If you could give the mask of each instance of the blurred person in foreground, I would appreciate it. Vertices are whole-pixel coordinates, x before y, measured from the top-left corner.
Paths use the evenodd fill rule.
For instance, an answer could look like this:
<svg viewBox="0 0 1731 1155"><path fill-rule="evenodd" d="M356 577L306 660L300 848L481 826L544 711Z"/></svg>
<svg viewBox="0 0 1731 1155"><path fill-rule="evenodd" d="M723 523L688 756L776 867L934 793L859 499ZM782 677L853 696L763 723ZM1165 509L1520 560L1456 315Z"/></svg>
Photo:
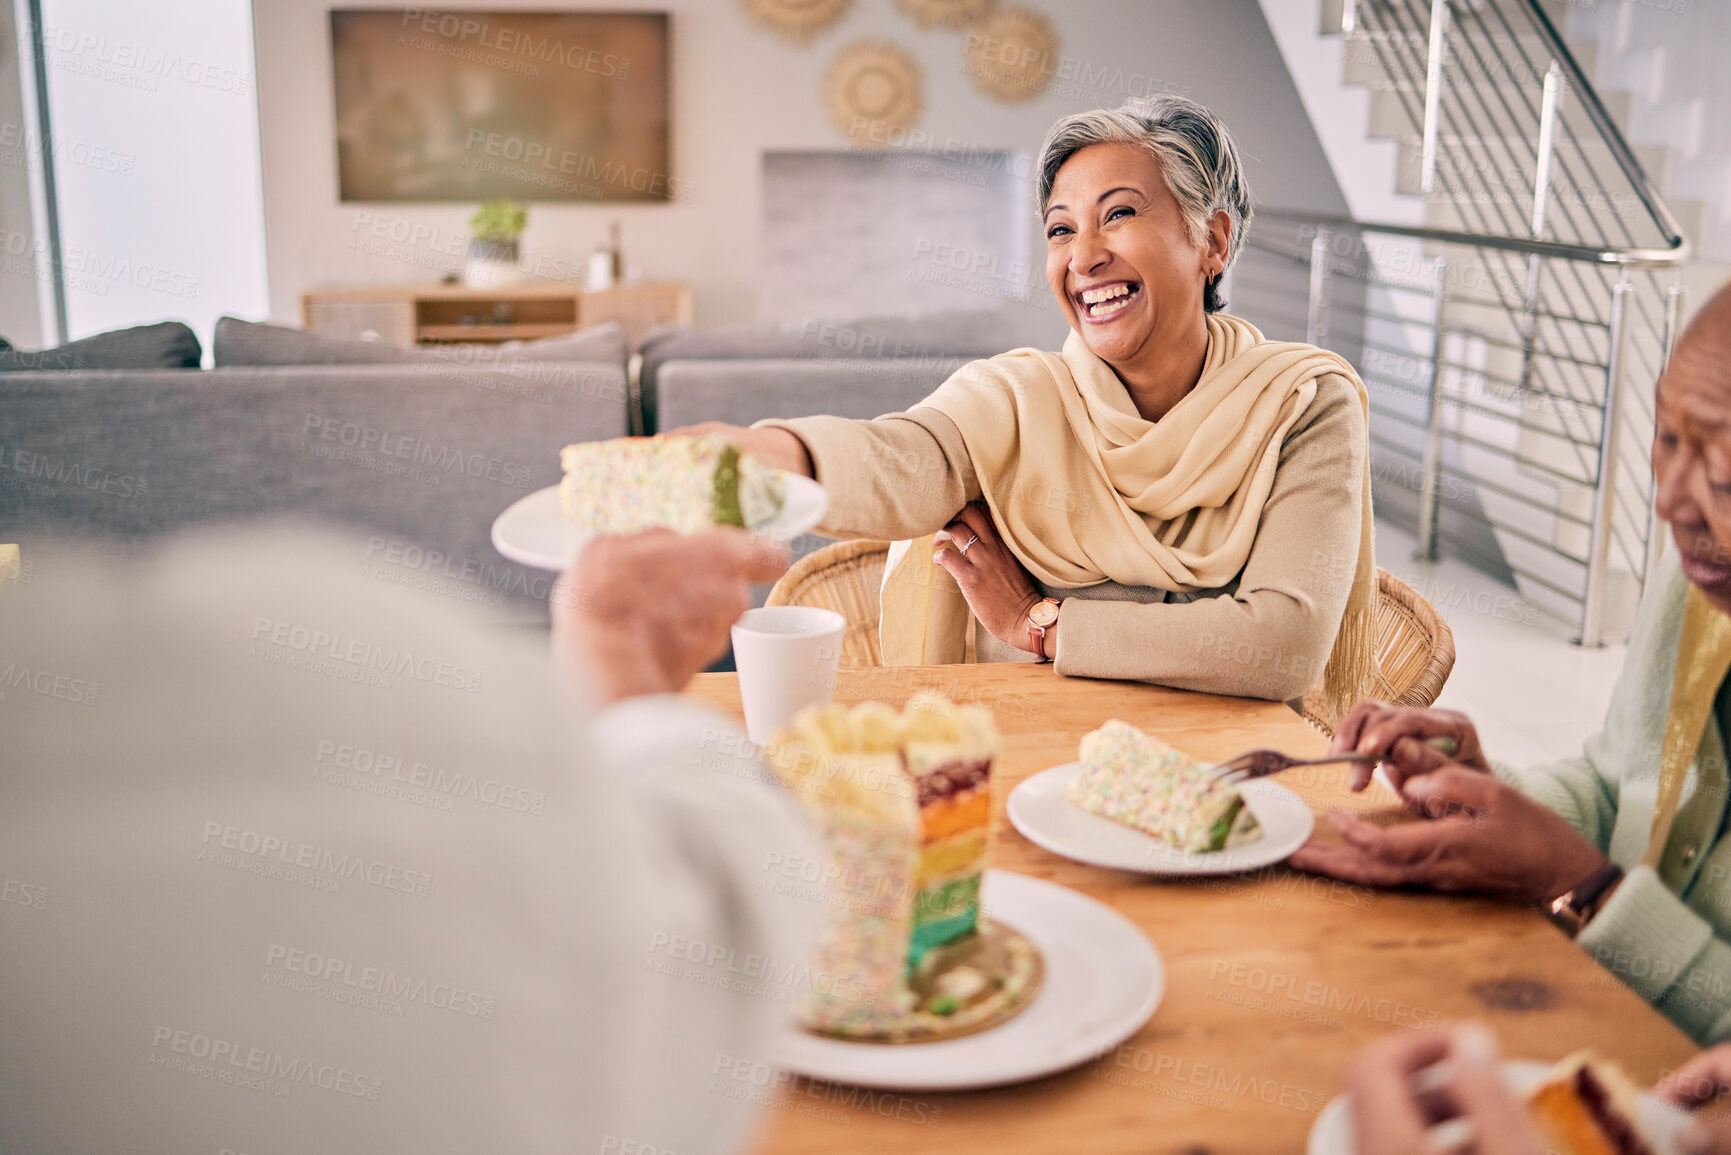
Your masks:
<svg viewBox="0 0 1731 1155"><path fill-rule="evenodd" d="M1455 1146L1482 1155L1546 1155L1546 1147L1525 1108L1500 1075L1497 1044L1492 1032L1478 1023L1464 1023L1445 1033L1389 1036L1366 1048L1347 1074L1357 1155L1429 1155L1442 1149L1426 1132L1448 1120L1463 1120L1470 1129L1470 1139ZM1665 1077L1652 1093L1684 1109L1706 1108L1731 1090L1731 1045L1705 1050ZM1721 1114L1702 1117L1676 1138L1681 1155L1731 1155L1731 1117ZM1415 1089L1415 1076L1425 1068L1445 1063L1446 1077L1436 1088Z"/></svg>
<svg viewBox="0 0 1731 1155"><path fill-rule="evenodd" d="M1524 771L1491 764L1470 721L1458 713L1361 702L1341 720L1332 749L1374 753L1409 807L1428 820L1383 827L1339 812L1329 816L1342 842L1311 841L1291 861L1298 868L1368 885L1431 887L1543 903L1590 954L1701 1043L1731 1039L1731 839L1725 836L1729 786L1725 744L1731 737L1731 387L1731 286L1706 304L1682 337L1657 388L1653 463L1657 512L1670 527L1674 544L1649 579L1603 730L1587 740L1582 755ZM1454 738L1458 752L1450 759L1421 743L1438 734ZM1369 783L1370 767L1355 770L1354 789Z"/></svg>
<svg viewBox="0 0 1731 1155"><path fill-rule="evenodd" d="M360 580L354 542L299 530L249 530L180 540L143 559L75 549L38 561L32 582L0 582L0 1151L15 1152L733 1152L744 1142L763 1092L747 1080L788 995L738 978L804 961L812 905L762 888L766 861L815 854L804 827L730 719L674 693L722 651L752 582L773 579L787 558L734 530L684 538L664 532L595 541L555 593L553 644L452 599Z"/></svg>

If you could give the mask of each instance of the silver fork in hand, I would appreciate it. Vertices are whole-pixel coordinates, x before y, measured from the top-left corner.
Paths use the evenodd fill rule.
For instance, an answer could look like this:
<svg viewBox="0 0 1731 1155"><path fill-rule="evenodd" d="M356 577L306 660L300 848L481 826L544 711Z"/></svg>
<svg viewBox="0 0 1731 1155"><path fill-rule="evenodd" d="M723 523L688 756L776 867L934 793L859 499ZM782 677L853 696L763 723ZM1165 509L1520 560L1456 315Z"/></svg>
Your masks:
<svg viewBox="0 0 1731 1155"><path fill-rule="evenodd" d="M1218 766L1213 775L1215 781L1233 784L1279 773L1291 768L1353 762L1376 762L1382 760L1382 755L1357 753L1338 754L1316 759L1296 759L1271 749L1259 749L1246 752ZM1452 757L1459 750L1455 739L1446 735L1438 735L1425 740L1425 745L1437 750L1446 757Z"/></svg>

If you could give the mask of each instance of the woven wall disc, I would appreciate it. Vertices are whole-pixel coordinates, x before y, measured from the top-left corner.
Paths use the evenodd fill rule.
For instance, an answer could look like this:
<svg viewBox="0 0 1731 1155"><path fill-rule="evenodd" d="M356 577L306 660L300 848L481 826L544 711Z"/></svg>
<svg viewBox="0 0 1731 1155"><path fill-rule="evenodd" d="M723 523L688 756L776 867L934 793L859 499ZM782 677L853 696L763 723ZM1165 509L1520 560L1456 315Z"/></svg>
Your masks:
<svg viewBox="0 0 1731 1155"><path fill-rule="evenodd" d="M823 79L823 104L833 123L856 144L884 146L891 144L892 129L898 137L917 122L923 107L923 74L917 62L904 50L884 41L859 41L841 50L830 64Z"/></svg>
<svg viewBox="0 0 1731 1155"><path fill-rule="evenodd" d="M899 7L923 29L938 27L960 29L980 19L992 10L995 0L897 0Z"/></svg>
<svg viewBox="0 0 1731 1155"><path fill-rule="evenodd" d="M758 22L781 34L794 43L803 45L814 35L835 24L851 6L852 0L744 0L745 7Z"/></svg>
<svg viewBox="0 0 1731 1155"><path fill-rule="evenodd" d="M998 100L1011 103L1033 99L1045 91L1058 67L1058 40L1049 22L1038 13L1023 8L1004 8L991 13L971 29L964 48L967 72L979 90Z"/></svg>

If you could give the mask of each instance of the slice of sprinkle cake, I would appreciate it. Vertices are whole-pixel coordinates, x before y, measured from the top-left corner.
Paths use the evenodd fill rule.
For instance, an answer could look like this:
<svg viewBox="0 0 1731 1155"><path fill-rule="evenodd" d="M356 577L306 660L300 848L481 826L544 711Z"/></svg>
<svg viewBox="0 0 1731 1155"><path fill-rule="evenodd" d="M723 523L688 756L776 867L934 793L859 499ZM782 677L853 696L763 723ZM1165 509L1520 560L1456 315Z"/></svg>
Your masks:
<svg viewBox="0 0 1731 1155"><path fill-rule="evenodd" d="M695 533L723 525L757 528L773 520L785 503L786 481L782 471L763 465L724 435L662 435L573 444L562 450L561 506L568 523L600 533L629 533L662 526L683 533Z"/></svg>
<svg viewBox="0 0 1731 1155"><path fill-rule="evenodd" d="M1195 852L1219 851L1231 842L1250 838L1259 832L1237 786L1215 781L1213 768L1116 718L1083 738L1079 751L1083 768L1070 785L1068 800L1076 806L1157 837L1178 849Z"/></svg>

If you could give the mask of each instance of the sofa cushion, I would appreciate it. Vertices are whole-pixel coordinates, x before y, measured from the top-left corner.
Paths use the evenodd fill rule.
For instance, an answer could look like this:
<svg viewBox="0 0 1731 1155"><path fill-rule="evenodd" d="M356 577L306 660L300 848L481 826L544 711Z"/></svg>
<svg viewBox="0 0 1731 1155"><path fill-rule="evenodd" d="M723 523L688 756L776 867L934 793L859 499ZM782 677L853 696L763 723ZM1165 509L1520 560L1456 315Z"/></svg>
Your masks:
<svg viewBox="0 0 1731 1155"><path fill-rule="evenodd" d="M313 365L447 361L481 365L512 361L602 361L623 365L628 353L624 329L618 322L608 322L570 334L531 341L461 344L405 348L387 343L335 338L292 327L247 321L225 316L217 322L213 344L214 363L219 367L236 366Z"/></svg>
<svg viewBox="0 0 1731 1155"><path fill-rule="evenodd" d="M495 347L502 356L522 360L551 361L605 361L622 364L629 358L629 348L624 326L618 321L608 321L573 333L533 340L503 342Z"/></svg>
<svg viewBox="0 0 1731 1155"><path fill-rule="evenodd" d="M646 361L787 358L791 357L904 358L931 355L991 356L1034 342L1048 334L1030 332L1027 325L1010 313L989 311L947 311L920 315L867 317L854 319L751 323L703 331L673 326L658 327L647 336L642 348Z"/></svg>
<svg viewBox="0 0 1731 1155"><path fill-rule="evenodd" d="M916 405L973 358L941 355L904 362L875 359L837 359L820 362L787 358L754 360L677 361L664 366L659 383L659 412L665 429L713 421L746 426L768 418L795 418L819 415L864 419L906 410Z"/></svg>
<svg viewBox="0 0 1731 1155"><path fill-rule="evenodd" d="M648 333L641 347L640 398L641 417L645 432L674 427L660 418L658 389L661 366L677 361L800 360L813 364L863 360L893 361L916 368L939 361L967 361L1027 346L1055 348L1061 340L1062 321L1003 310L965 311L959 310L916 315L868 317L848 320L815 320L753 323L703 331L666 325Z"/></svg>
<svg viewBox="0 0 1731 1155"><path fill-rule="evenodd" d="M179 321L167 321L101 333L48 349L33 351L15 349L8 345L0 349L0 372L96 369L148 369L199 368L203 349L191 327Z"/></svg>
<svg viewBox="0 0 1731 1155"><path fill-rule="evenodd" d="M216 367L396 363L422 359L413 352L386 343L333 338L289 326L250 322L224 315L216 323L213 340L213 362Z"/></svg>

